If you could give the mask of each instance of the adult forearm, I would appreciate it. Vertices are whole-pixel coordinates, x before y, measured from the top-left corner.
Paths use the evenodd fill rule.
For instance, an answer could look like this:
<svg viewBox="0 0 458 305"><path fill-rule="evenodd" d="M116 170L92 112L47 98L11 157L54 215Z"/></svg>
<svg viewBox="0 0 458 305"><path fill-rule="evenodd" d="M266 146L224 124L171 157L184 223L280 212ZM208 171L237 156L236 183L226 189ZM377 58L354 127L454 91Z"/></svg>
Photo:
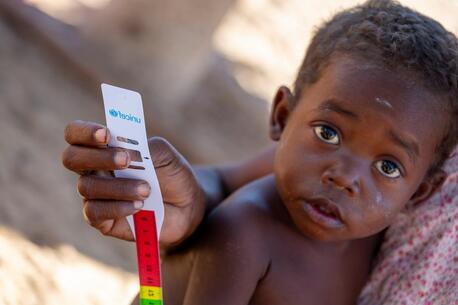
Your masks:
<svg viewBox="0 0 458 305"><path fill-rule="evenodd" d="M218 168L214 166L194 166L193 168L196 175L199 183L204 192L205 196L206 213L212 210L227 197L230 193L227 189L223 176Z"/></svg>
<svg viewBox="0 0 458 305"><path fill-rule="evenodd" d="M258 154L248 160L223 166L194 166L194 170L200 185L205 194L206 212L210 211L214 208L233 192L244 185L253 181L272 172L273 168L273 162L275 151L274 145L263 150Z"/></svg>

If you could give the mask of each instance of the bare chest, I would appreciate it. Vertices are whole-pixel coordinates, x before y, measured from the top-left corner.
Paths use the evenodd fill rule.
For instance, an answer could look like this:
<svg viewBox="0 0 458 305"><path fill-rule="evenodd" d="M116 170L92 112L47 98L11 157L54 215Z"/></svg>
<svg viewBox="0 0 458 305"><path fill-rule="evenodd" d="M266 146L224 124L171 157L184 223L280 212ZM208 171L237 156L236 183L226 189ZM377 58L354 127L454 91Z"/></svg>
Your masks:
<svg viewBox="0 0 458 305"><path fill-rule="evenodd" d="M282 242L278 241L270 247L271 262L265 275L259 282L249 305L269 304L274 305L292 304L309 305L340 305L355 304L358 295L367 278L370 271L371 253L371 243L365 244L357 244L347 253L342 254L329 252L333 249L318 249L305 241L301 237L282 235Z"/></svg>

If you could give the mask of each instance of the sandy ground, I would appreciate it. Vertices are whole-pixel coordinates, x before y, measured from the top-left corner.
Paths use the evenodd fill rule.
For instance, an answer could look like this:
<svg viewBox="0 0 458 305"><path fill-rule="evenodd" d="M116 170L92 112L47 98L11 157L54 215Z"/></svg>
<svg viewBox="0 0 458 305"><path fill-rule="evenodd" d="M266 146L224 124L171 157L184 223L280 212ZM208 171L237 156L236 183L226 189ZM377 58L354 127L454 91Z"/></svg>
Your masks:
<svg viewBox="0 0 458 305"><path fill-rule="evenodd" d="M40 247L34 244L8 229L0 226L0 304L5 305L87 305L110 304L129 304L138 290L136 276L99 263L80 254L73 247L63 246L56 248Z"/></svg>
<svg viewBox="0 0 458 305"><path fill-rule="evenodd" d="M230 11L214 36L215 45L226 57L238 63L240 68L235 71L235 75L246 90L253 92L269 101L273 90L280 84L290 85L293 81L298 67L315 27L341 9L348 8L362 2L353 0L309 0L305 1L297 0L282 1L266 0L241 0ZM458 0L401 0L400 2L438 20L449 30L454 32L458 31Z"/></svg>

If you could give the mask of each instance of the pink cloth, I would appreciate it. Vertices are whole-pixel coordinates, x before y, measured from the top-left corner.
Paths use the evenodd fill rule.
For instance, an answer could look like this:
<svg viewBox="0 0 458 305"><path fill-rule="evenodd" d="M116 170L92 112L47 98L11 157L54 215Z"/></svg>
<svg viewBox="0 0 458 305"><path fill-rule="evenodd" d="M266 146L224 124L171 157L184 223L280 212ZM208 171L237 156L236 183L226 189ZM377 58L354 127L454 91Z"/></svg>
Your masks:
<svg viewBox="0 0 458 305"><path fill-rule="evenodd" d="M387 231L371 276L360 296L358 305L458 305L458 148L447 162L444 168L449 174L441 189L428 200L409 211L400 215L396 221Z"/></svg>

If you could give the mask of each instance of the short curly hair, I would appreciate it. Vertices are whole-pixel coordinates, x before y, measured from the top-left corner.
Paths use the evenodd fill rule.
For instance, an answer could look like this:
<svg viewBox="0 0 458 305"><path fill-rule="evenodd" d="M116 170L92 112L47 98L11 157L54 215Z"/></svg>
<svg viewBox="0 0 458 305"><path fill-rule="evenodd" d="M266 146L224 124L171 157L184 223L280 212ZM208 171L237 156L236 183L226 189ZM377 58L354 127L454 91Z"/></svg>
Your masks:
<svg viewBox="0 0 458 305"><path fill-rule="evenodd" d="M427 89L442 96L444 103L443 107L450 116L447 131L440 144L436 149L436 158L431 167L429 174L440 168L458 142L458 42L456 36L447 30L438 22L392 0L370 0L360 5L343 11L335 15L316 30L300 68L294 86L294 96L298 99L302 92L303 88L316 82L319 78L321 73L335 55L342 54L351 56L356 55L368 60L380 63L391 69L405 69L414 73Z"/></svg>

